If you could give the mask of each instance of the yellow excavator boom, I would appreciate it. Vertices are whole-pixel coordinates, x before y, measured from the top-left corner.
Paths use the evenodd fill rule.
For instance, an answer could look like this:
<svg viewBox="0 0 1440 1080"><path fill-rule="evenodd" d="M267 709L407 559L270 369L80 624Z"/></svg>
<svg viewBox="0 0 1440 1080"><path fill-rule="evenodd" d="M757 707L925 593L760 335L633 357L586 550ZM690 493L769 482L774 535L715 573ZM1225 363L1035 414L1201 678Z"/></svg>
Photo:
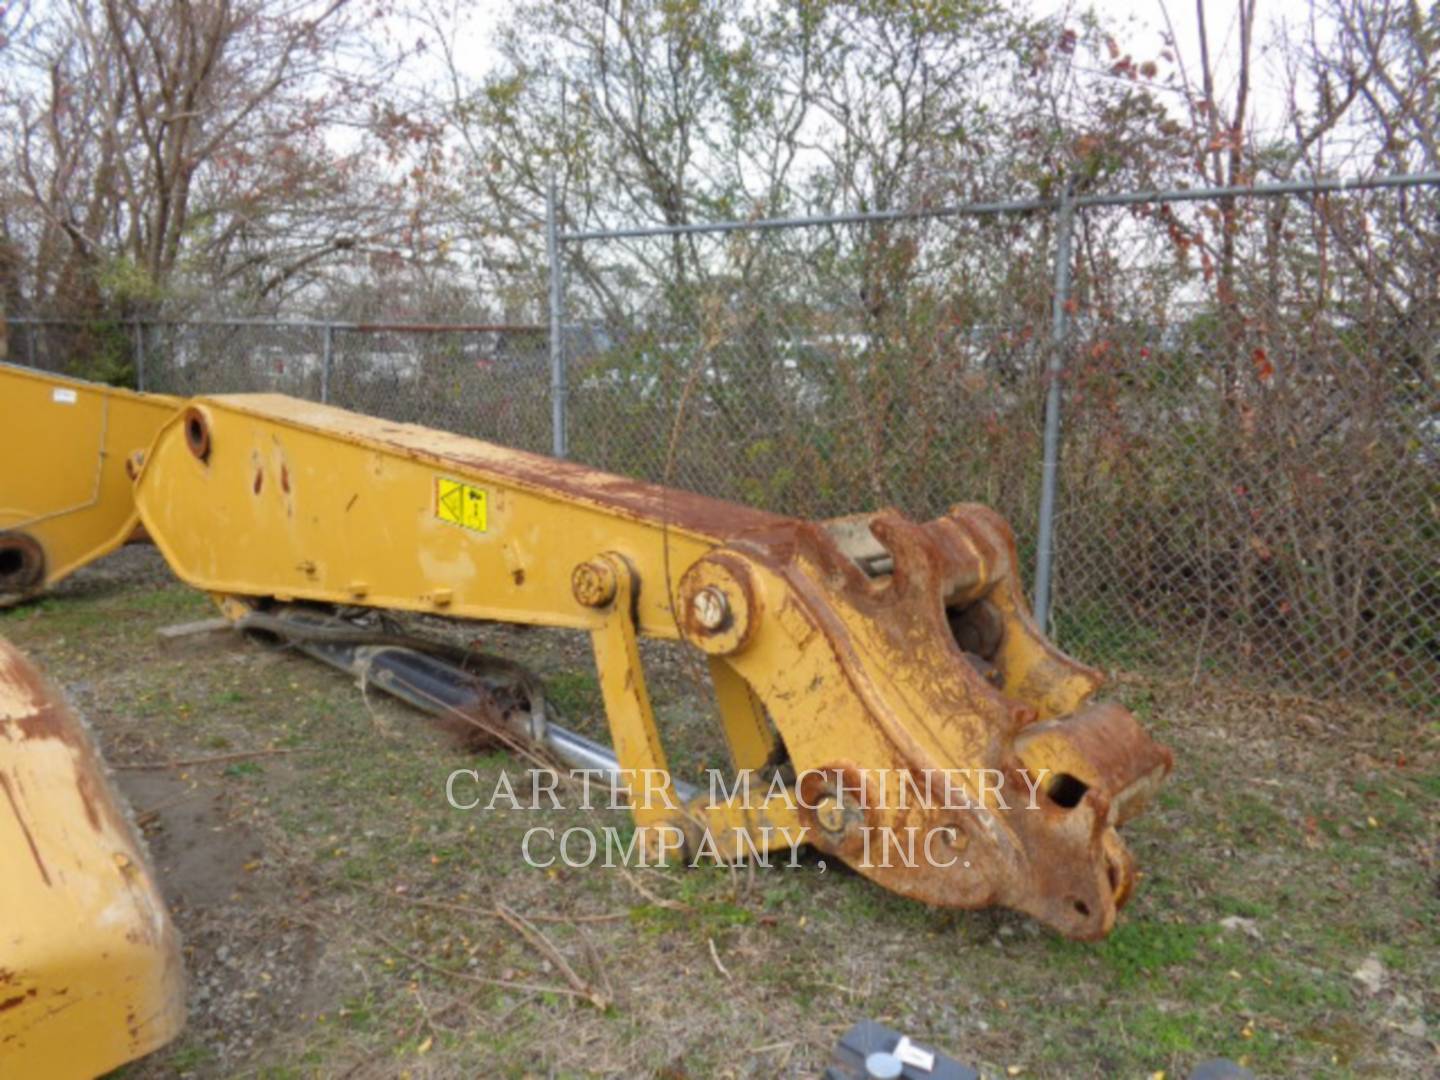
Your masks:
<svg viewBox="0 0 1440 1080"><path fill-rule="evenodd" d="M1120 706L1092 702L1102 675L1056 650L1029 617L1009 526L985 507L961 504L935 520L917 524L892 509L815 523L734 505L455 435L275 395L229 395L191 399L172 408L153 438L105 449L130 453L134 503L144 527L181 580L213 594L239 628L292 635L329 663L368 663L322 613L370 608L583 629L591 636L614 749L572 743L537 720L527 733L571 761L599 761L618 776L660 778L632 788L634 817L648 839L673 835L687 851L708 844L730 858L804 842L837 856L887 888L930 904L971 908L1000 904L1029 913L1069 937L1092 939L1108 933L1134 881L1133 863L1118 833L1170 770L1171 759ZM670 776L636 645L640 636L679 639L706 657L736 775L756 782L730 785L717 800ZM875 859L876 836L909 840L909 858ZM110 392L111 422L131 406L149 415L149 399ZM440 693L411 687L410 699Z"/></svg>

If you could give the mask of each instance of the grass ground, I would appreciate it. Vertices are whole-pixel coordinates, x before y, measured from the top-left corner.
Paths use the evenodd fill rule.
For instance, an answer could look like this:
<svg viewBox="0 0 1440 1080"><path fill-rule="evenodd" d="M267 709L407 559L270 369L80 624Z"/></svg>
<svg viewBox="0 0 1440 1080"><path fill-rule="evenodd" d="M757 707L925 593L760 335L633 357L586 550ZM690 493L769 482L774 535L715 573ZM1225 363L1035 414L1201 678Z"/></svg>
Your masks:
<svg viewBox="0 0 1440 1080"><path fill-rule="evenodd" d="M1177 770L1155 807L1126 831L1145 875L1117 930L1102 944L1069 943L1011 913L934 911L896 898L842 869L684 870L529 869L519 853L525 829L591 821L579 809L457 812L445 802L445 780L454 768L475 768L487 790L502 769L522 778L524 764L504 754L469 754L414 714L309 661L224 636L161 647L155 629L209 614L204 598L171 581L152 551L129 549L81 573L44 601L0 615L0 632L33 655L88 718L144 828L183 937L190 980L190 1023L179 1040L122 1076L654 1076L667 1078L817 1076L838 1036L858 1018L879 1018L995 1076L1182 1077L1201 1058L1229 1055L1264 1076L1420 1076L1440 1071L1440 881L1437 876L1440 775L1436 720L1120 677L1111 690L1175 750ZM578 727L603 736L598 690L583 640L567 634L482 627L482 645L534 666ZM678 652L654 648L645 657L676 770L722 764L708 709ZM610 998L602 1009L577 997L560 964ZM549 943L538 945L496 914L497 905L522 915ZM625 827L625 814L601 811L601 823Z"/></svg>

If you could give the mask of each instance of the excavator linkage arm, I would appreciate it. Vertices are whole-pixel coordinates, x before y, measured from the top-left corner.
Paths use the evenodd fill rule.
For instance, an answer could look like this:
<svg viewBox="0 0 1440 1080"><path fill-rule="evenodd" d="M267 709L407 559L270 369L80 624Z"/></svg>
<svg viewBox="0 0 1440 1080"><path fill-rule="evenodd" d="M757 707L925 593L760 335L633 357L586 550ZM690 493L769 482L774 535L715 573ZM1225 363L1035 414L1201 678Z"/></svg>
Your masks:
<svg viewBox="0 0 1440 1080"><path fill-rule="evenodd" d="M981 505L960 505L936 520L916 524L892 509L820 523L771 514L455 435L274 395L227 395L178 402L150 438L129 447L134 509L179 578L216 596L234 621L311 618L321 604L582 629L591 635L618 771L660 778L633 793L633 813L648 837L672 835L689 851L707 845L731 859L805 843L835 855L888 889L930 904L970 908L999 904L1028 913L1069 937L1092 939L1108 933L1134 882L1133 864L1116 828L1138 811L1171 768L1171 758L1122 707L1091 701L1102 676L1058 651L1032 622L1023 596L1012 533L1002 519ZM636 643L643 636L678 639L706 655L735 772L717 798L670 778ZM313 653L336 663L336 646L315 646ZM124 394L138 411L152 400ZM125 410L112 390L111 417Z"/></svg>

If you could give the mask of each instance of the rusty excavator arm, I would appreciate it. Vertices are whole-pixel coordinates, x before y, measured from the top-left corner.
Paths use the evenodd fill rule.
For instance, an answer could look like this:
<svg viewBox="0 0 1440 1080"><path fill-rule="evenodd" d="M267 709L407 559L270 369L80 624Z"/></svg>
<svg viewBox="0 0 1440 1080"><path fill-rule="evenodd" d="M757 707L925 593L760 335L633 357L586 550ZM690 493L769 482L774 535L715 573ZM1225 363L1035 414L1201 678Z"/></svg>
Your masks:
<svg viewBox="0 0 1440 1080"><path fill-rule="evenodd" d="M1118 830L1170 771L1171 758L1122 707L1091 701L1102 675L1057 651L1027 613L1011 530L992 510L969 504L922 524L889 509L821 523L787 518L472 439L275 395L223 395L176 402L0 367L0 437L11 461L31 455L26 503L7 474L0 538L0 593L7 568L34 589L81 562L88 528L98 555L138 521L182 580L213 595L239 628L285 635L331 664L370 664L411 700L467 710L483 692L438 658L361 642L336 615L365 608L580 629L591 636L614 749L548 724L537 699L515 728L571 765L600 767L628 787L637 827L691 848L707 839L729 858L803 842L837 856L884 887L928 904L968 908L1002 905L1027 913L1069 937L1094 940L1110 931L1136 875ZM669 776L663 738L650 705L637 639L679 639L706 656L734 769L758 782L729 785L720 800ZM132 481L98 488L110 515L63 511L81 492L46 498L85 473L112 478L120 468ZM871 835L924 837L923 858L876 860Z"/></svg>

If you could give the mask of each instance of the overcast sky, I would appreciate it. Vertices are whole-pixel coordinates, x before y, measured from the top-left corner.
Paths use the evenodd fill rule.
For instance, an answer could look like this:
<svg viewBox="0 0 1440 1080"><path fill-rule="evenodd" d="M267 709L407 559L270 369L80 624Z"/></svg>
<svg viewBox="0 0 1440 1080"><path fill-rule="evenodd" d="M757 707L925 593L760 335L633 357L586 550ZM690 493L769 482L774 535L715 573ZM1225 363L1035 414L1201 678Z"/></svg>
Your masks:
<svg viewBox="0 0 1440 1080"><path fill-rule="evenodd" d="M1079 0L1057 3L1052 0L1020 0L1037 14L1059 15L1069 13L1078 21L1078 14L1090 6L1121 30L1116 42L1138 61L1158 59L1168 40L1166 9L1179 53L1192 79L1198 78L1200 52L1195 0ZM1277 133L1285 95L1285 76L1277 54L1266 47L1282 25L1295 35L1306 34L1311 5L1303 0L1260 0L1256 21L1252 71L1253 129L1268 135ZM1233 0L1206 0L1207 34L1219 98L1225 102L1234 92L1239 51L1238 4ZM478 0L464 6L468 30L461 39L468 47L460 51L463 68L477 80L492 66L496 55L490 44L497 26L514 6L513 0ZM1178 112L1181 100L1177 73L1173 96Z"/></svg>
<svg viewBox="0 0 1440 1080"><path fill-rule="evenodd" d="M1297 37L1307 36L1312 6L1304 0L1258 0L1252 51L1252 130L1268 135L1275 134L1281 124L1286 93L1286 78L1278 51L1269 46L1282 29ZM1198 79L1200 50L1196 0L1091 0L1088 4L1107 19L1131 28L1121 46L1134 52L1137 61L1156 57L1168 40L1166 11L1174 31L1175 44L1192 80ZM1209 0L1205 5L1206 27L1212 66L1216 75L1216 93L1221 102L1230 100L1235 90L1240 49L1238 5L1234 0ZM1083 5L1055 5L1035 0L1035 11L1059 12L1080 9Z"/></svg>

